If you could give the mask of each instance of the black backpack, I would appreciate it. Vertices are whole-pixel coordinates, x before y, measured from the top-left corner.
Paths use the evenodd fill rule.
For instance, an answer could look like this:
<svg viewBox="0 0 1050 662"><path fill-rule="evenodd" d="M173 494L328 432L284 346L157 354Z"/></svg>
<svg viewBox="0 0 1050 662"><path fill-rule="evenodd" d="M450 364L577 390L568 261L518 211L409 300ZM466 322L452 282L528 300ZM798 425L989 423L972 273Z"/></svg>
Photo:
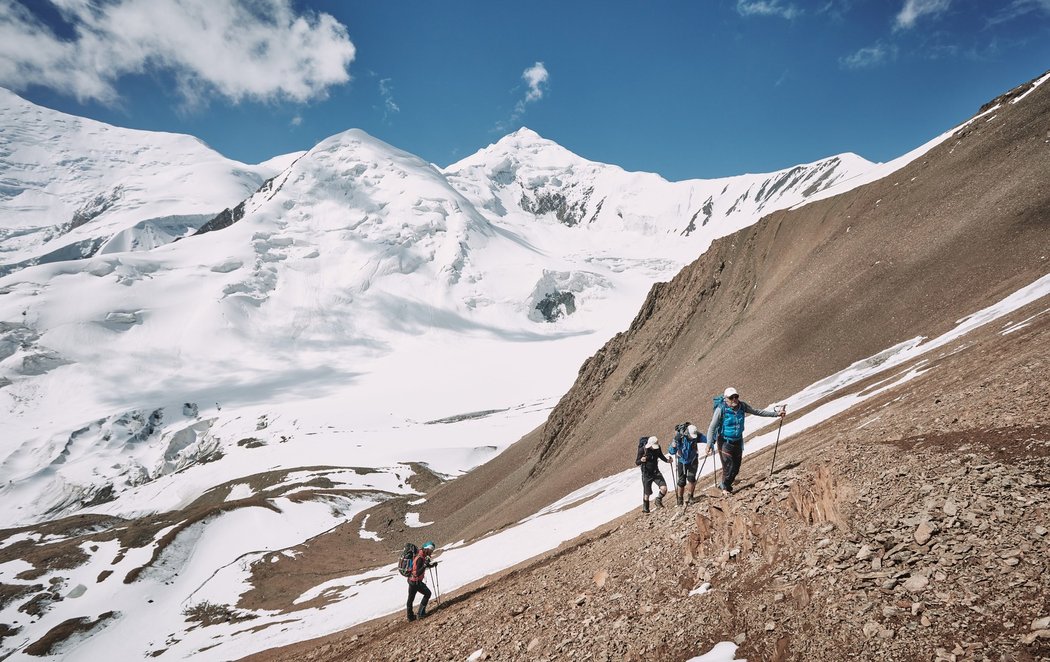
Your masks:
<svg viewBox="0 0 1050 662"><path fill-rule="evenodd" d="M398 570L401 575L407 577L411 574L414 558L418 552L418 547L411 543L406 543L401 554L398 566Z"/></svg>

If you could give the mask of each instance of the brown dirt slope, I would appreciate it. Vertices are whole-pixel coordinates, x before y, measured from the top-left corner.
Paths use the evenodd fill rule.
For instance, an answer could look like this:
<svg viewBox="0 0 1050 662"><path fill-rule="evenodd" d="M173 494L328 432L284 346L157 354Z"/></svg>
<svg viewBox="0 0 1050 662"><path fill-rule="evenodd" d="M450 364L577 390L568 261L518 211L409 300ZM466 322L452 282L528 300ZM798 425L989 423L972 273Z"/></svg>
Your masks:
<svg viewBox="0 0 1050 662"><path fill-rule="evenodd" d="M685 660L726 639L740 643L738 656L753 660L1050 660L1050 410L1044 398L1050 387L1050 305L1044 298L1009 316L1014 323L1034 316L1027 326L1005 335L1003 323L989 324L934 353L850 389L860 394L880 380L918 367L920 376L877 395L799 436L781 441L775 474L769 479L769 450L745 459L740 490L731 498L721 498L711 489L696 507L630 514L560 550L449 597L429 619L411 624L392 616L322 640L252 656L253 662L371 660L462 660L477 651L490 660ZM691 589L709 583L707 594L689 596Z"/></svg>
<svg viewBox="0 0 1050 662"><path fill-rule="evenodd" d="M630 328L616 336L582 366L576 383L555 408L546 424L485 466L430 493L423 518L440 523L424 534L436 539L458 539L500 528L587 483L631 466L632 440L645 433L668 437L675 422L688 419L707 427L711 397L732 383L751 402L760 407L910 337L938 335L963 317L1036 280L1050 269L1050 142L1046 117L1050 117L1050 84L973 122L924 156L886 178L837 197L769 215L756 225L720 240L670 282L655 285ZM1014 99L1029 87L1029 83L1010 93Z"/></svg>

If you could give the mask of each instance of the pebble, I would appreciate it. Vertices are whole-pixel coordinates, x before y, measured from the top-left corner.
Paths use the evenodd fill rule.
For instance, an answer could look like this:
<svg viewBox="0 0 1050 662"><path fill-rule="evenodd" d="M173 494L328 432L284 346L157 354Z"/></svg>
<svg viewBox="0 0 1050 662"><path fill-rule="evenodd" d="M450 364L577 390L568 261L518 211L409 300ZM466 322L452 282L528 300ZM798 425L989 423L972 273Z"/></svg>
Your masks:
<svg viewBox="0 0 1050 662"><path fill-rule="evenodd" d="M863 561L868 559L872 557L875 551L868 545L864 543L856 555L856 559Z"/></svg>
<svg viewBox="0 0 1050 662"><path fill-rule="evenodd" d="M1033 620L1031 624L1031 630L1039 630L1050 629L1050 616L1046 616Z"/></svg>
<svg viewBox="0 0 1050 662"><path fill-rule="evenodd" d="M918 593L924 590L929 585L929 578L923 575L913 575L904 582L903 587L908 591L912 593Z"/></svg>
<svg viewBox="0 0 1050 662"><path fill-rule="evenodd" d="M932 535L936 532L936 528L927 521L924 521L919 524L914 533L914 538L917 544L924 545L931 539Z"/></svg>

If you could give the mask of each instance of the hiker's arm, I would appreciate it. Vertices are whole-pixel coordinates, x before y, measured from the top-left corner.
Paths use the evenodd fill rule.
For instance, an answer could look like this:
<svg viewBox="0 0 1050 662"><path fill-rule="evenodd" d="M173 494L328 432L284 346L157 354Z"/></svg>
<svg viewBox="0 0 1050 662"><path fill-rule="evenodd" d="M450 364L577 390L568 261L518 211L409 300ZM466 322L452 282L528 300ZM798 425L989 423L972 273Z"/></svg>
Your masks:
<svg viewBox="0 0 1050 662"><path fill-rule="evenodd" d="M717 434L721 425L722 413L721 407L716 407L714 411L707 435L708 443L708 452L710 452L711 447L717 438Z"/></svg>
<svg viewBox="0 0 1050 662"><path fill-rule="evenodd" d="M644 460L645 452L644 448L640 448L637 455L635 465L639 465L643 464Z"/></svg>
<svg viewBox="0 0 1050 662"><path fill-rule="evenodd" d="M773 410L760 410L752 407L746 403L742 403L745 412L754 415L766 417L776 417L780 416L780 412Z"/></svg>

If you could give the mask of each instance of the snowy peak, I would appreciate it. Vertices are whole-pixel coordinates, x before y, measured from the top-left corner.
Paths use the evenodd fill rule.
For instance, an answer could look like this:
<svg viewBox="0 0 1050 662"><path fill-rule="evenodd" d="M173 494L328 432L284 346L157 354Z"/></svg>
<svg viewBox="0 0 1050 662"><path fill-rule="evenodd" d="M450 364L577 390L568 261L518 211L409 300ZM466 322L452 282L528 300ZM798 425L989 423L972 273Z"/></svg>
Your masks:
<svg viewBox="0 0 1050 662"><path fill-rule="evenodd" d="M88 257L95 254L133 250L148 250L188 234L221 209L244 198L295 156L278 157L260 166L250 166L221 156L194 136L126 129L36 106L8 90L0 89L0 268L0 274L13 272L28 265Z"/></svg>
<svg viewBox="0 0 1050 662"><path fill-rule="evenodd" d="M761 215L805 202L808 197L869 171L875 165L854 154L844 154L775 172L717 179L670 182L654 173L628 172L616 166L586 160L525 127L443 170L448 178L475 206L500 218L519 212L572 227L690 236L709 224L714 235L726 234L754 222Z"/></svg>

